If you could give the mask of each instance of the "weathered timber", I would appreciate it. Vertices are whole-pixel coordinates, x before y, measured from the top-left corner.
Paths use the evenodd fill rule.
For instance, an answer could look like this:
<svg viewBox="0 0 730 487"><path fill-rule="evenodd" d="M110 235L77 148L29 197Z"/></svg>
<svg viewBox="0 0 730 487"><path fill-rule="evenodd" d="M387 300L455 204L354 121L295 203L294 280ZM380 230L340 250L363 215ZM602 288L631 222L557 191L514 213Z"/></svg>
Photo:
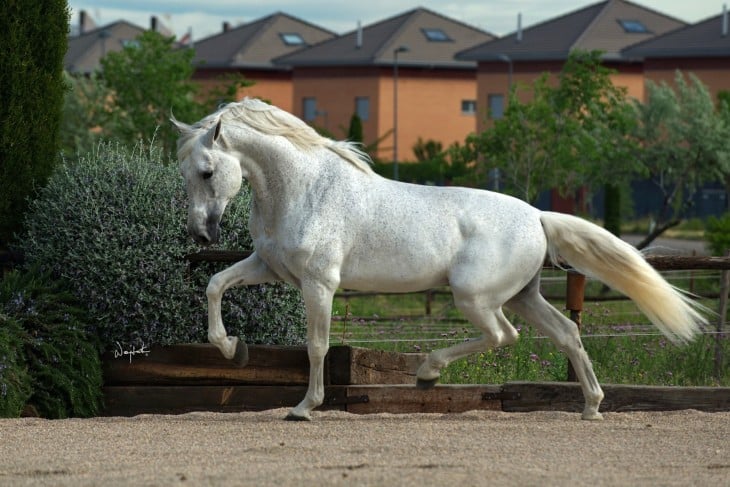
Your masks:
<svg viewBox="0 0 730 487"><path fill-rule="evenodd" d="M605 384L601 386L605 394L600 410L620 412L635 411L652 411L694 409L704 411L723 411L730 410L730 388L716 387L680 387L658 386L622 385ZM578 383L548 382L541 383L525 382L510 382L502 385L502 391L517 397L516 399L503 399L503 410L509 412L521 412L547 410L581 412L585 401Z"/></svg>
<svg viewBox="0 0 730 487"><path fill-rule="evenodd" d="M328 357L328 364L330 383L342 385L381 384L416 384L416 371L425 358L427 354L411 353L398 353L346 346L336 346L331 348Z"/></svg>
<svg viewBox="0 0 730 487"><path fill-rule="evenodd" d="M254 251L236 251L226 250L202 249L197 252L185 255L186 260L191 263L211 262L214 263L234 263L243 260L251 255Z"/></svg>
<svg viewBox="0 0 730 487"><path fill-rule="evenodd" d="M308 357L305 347L268 346L256 345L249 346L249 362L247 366L241 367L226 359L215 346L208 344L186 344L166 347L153 347L148 355L136 355L129 359L127 355L115 358L112 352L103 357L104 382L106 386L123 385L223 385L248 384L285 385L306 385L308 381Z"/></svg>
<svg viewBox="0 0 730 487"><path fill-rule="evenodd" d="M167 347L153 347L148 355L134 355L131 359L126 355L115 358L112 351L104 356L103 365L105 385L230 385L245 384L280 385L307 385L309 378L309 363L306 347L250 345L249 350L249 363L243 368L224 358L215 346L208 344L187 344ZM332 346L325 362L325 384L402 384L415 382L415 372L424 356L420 354L404 354L344 346Z"/></svg>
<svg viewBox="0 0 730 487"><path fill-rule="evenodd" d="M456 413L474 410L501 410L502 402L499 396L502 386L486 385L440 385L428 390L421 390L412 385L364 385L360 386L347 386L347 398L360 398L367 397L368 401L359 401L353 400L347 405L346 411L357 414L388 413L398 414L413 413Z"/></svg>
<svg viewBox="0 0 730 487"><path fill-rule="evenodd" d="M197 411L228 412L257 411L284 407L292 407L302 400L306 391L306 386L265 386L257 385L235 386L198 386L108 386L103 388L105 405L103 415L108 416L132 416L140 414L180 414Z"/></svg>
<svg viewBox="0 0 730 487"><path fill-rule="evenodd" d="M730 269L730 257L706 256L669 256L665 255L659 256L653 256L652 255L644 257L655 269L660 270L726 270Z"/></svg>

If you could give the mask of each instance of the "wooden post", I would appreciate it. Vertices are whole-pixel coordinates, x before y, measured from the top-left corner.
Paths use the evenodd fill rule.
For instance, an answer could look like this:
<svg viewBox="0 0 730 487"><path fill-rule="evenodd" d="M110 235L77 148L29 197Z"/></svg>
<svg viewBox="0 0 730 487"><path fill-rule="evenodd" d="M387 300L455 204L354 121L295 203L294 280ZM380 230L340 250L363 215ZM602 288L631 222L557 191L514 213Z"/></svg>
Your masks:
<svg viewBox="0 0 730 487"><path fill-rule="evenodd" d="M432 312L433 290L429 289L425 291L425 310L426 316L431 316Z"/></svg>
<svg viewBox="0 0 730 487"><path fill-rule="evenodd" d="M730 286L730 271L724 270L721 275L721 282L718 320L716 329L717 333L715 336L715 345L714 370L715 376L718 380L721 374L723 361L722 350L722 334L726 318L728 305L728 293ZM726 256L730 256L730 251L726 252Z"/></svg>
<svg viewBox="0 0 730 487"><path fill-rule="evenodd" d="M575 322L580 332L581 324L581 314L583 306L585 289L585 276L574 271L568 271L566 285L566 308L570 313L570 319ZM572 363L568 362L567 380L571 382L578 382Z"/></svg>

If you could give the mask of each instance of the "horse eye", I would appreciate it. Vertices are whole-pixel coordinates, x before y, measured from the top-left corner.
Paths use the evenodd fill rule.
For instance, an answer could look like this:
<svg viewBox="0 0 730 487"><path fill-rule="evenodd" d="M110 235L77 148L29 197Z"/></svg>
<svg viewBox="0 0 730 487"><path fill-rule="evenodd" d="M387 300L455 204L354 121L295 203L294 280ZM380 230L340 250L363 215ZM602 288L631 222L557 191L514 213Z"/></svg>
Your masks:
<svg viewBox="0 0 730 487"><path fill-rule="evenodd" d="M213 172L211 171L206 171L202 173L202 177L204 180L208 180L209 179L213 176Z"/></svg>

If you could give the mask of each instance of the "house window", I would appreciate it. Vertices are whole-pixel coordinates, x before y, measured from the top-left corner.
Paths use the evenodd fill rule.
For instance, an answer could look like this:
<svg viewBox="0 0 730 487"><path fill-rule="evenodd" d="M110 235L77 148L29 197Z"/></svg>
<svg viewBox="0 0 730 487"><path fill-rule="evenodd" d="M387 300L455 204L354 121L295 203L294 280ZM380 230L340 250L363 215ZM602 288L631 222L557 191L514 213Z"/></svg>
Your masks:
<svg viewBox="0 0 730 487"><path fill-rule="evenodd" d="M355 97L355 112L362 121L367 121L369 118L370 106L370 102L369 97Z"/></svg>
<svg viewBox="0 0 730 487"><path fill-rule="evenodd" d="M504 113L504 95L500 94L490 94L487 99L489 111L489 117L493 119L499 119L503 117Z"/></svg>
<svg viewBox="0 0 730 487"><path fill-rule="evenodd" d="M433 42L451 42L452 40L442 29L436 28L423 28L422 31L428 41Z"/></svg>
<svg viewBox="0 0 730 487"><path fill-rule="evenodd" d="M462 100L461 103L461 110L462 114L467 115L474 115L476 112L476 100Z"/></svg>
<svg viewBox="0 0 730 487"><path fill-rule="evenodd" d="M617 20L622 27L626 33L650 33L649 29L639 20Z"/></svg>
<svg viewBox="0 0 730 487"><path fill-rule="evenodd" d="M315 97L305 97L302 101L302 105L303 119L309 122L313 121L317 115L317 105Z"/></svg>
<svg viewBox="0 0 730 487"><path fill-rule="evenodd" d="M279 33L280 37L286 46L303 46L305 43L303 39L300 34L296 33Z"/></svg>

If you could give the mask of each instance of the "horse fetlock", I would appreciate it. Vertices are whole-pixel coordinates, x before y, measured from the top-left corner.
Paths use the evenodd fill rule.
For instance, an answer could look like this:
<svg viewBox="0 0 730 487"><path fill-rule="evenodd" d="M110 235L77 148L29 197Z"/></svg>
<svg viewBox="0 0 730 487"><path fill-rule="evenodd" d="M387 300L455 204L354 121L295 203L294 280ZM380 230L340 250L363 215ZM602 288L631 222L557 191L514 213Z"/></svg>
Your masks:
<svg viewBox="0 0 730 487"><path fill-rule="evenodd" d="M209 342L215 345L221 352L225 358L230 360L233 359L236 354L238 341L238 337L229 337L225 336L221 337L216 335L209 334Z"/></svg>

